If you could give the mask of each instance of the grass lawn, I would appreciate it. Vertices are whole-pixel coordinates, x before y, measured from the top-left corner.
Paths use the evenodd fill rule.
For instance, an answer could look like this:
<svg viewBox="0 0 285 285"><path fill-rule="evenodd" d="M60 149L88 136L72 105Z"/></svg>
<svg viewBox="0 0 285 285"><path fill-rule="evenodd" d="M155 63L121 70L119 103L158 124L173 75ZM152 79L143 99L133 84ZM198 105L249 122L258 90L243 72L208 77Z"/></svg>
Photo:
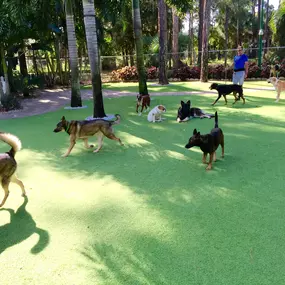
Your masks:
<svg viewBox="0 0 285 285"><path fill-rule="evenodd" d="M83 148L83 143L78 142L68 159L60 157L68 147L68 136L64 133L54 134L53 129L63 114L69 119L83 119L92 113L91 101L85 102L89 108L75 111L63 110L38 116L0 121L1 129L19 135L24 147L17 155L19 165L18 174L27 187L28 201L21 197L19 188L12 184L10 188L10 195L4 208L0 210L0 248L1 284L77 284L115 285L154 284L192 285L203 284L217 285L264 284L283 284L285 277L285 223L284 160L285 114L284 101L274 103L274 92L250 92L245 94L247 101L244 107L239 101L235 107L223 105L223 99L214 108L209 106L216 96L210 95L153 97L152 106L162 103L167 106L166 121L155 124L146 122L146 114L140 117L135 114L135 97L105 99L105 107L108 113L121 113L122 124L114 126L115 131L125 144L123 148L116 142L105 139L102 151L96 154ZM214 120L198 119L179 124L174 121L180 99L186 100L190 97L194 105L212 113L218 110L219 124L225 135L225 158L220 160L221 148L217 154L218 159L212 171L206 172L200 149L185 150L185 145L194 128L198 128L203 134L213 128ZM0 143L0 152L8 151L7 145ZM234 100L229 96L230 103Z"/></svg>
<svg viewBox="0 0 285 285"><path fill-rule="evenodd" d="M148 90L150 93L155 92L174 92L197 91L209 91L209 87L211 83L216 81L210 81L207 83L202 83L199 81L190 81L186 82L171 82L170 85L164 86L158 86L156 82L148 82ZM104 83L103 86L104 89L125 92L138 92L138 83ZM267 88L273 88L272 84L270 84L265 81L246 81L244 84L244 88L265 88L265 92ZM86 89L90 89L92 87L88 85L82 88ZM226 84L232 84L228 80ZM222 81L218 81L216 82L225 83Z"/></svg>

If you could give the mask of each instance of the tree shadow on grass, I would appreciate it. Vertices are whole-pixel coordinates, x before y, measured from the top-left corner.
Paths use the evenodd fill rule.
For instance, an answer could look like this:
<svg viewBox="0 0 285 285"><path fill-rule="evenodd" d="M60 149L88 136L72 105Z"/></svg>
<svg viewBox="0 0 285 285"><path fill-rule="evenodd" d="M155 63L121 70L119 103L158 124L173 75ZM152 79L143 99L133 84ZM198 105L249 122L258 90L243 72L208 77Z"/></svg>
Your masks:
<svg viewBox="0 0 285 285"><path fill-rule="evenodd" d="M5 208L1 208L0 211L7 211L10 215L10 223L0 226L0 254L4 252L8 248L18 244L29 238L32 235L36 233L39 237L38 243L34 245L30 252L33 254L37 254L41 252L49 243L49 235L47 231L43 229L37 227L35 222L32 217L30 213L27 212L26 207L28 201L28 197L24 197L24 201L22 205L18 209L16 212L12 209Z"/></svg>

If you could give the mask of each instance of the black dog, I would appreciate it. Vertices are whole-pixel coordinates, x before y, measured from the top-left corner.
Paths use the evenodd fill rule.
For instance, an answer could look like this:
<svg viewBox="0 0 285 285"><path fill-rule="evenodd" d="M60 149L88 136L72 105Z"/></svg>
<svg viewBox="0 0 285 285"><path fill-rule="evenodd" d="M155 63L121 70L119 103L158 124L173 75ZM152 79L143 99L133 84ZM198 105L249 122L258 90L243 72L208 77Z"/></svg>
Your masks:
<svg viewBox="0 0 285 285"><path fill-rule="evenodd" d="M235 84L222 84L212 83L210 87L210 90L214 89L218 91L218 98L211 104L213 105L223 96L225 100L225 101L227 105L227 103L226 95L233 93L233 94L235 98L235 102L232 104L235 104L241 97L243 100L243 104L245 104L245 99L243 95L243 90L242 86ZM238 99L236 96L237 92L239 94Z"/></svg>
<svg viewBox="0 0 285 285"><path fill-rule="evenodd" d="M184 101L181 101L181 105L178 110L177 119L178 122L185 122L189 120L191 118L210 118L214 117L214 115L205 113L204 111L199 108L194 108L196 107L191 108L191 102L189 99L185 104Z"/></svg>
<svg viewBox="0 0 285 285"><path fill-rule="evenodd" d="M192 138L191 136L187 145L184 147L188 149L194 146L199 146L203 153L203 157L202 159L203 163L207 164L206 160L208 152L210 155L210 160L206 170L211 170L212 168L212 161L216 161L216 151L219 145L221 145L222 149L222 157L224 157L224 136L222 131L218 126L218 116L216 111L215 114L215 125L214 127L209 134L202 135L195 129L194 129Z"/></svg>

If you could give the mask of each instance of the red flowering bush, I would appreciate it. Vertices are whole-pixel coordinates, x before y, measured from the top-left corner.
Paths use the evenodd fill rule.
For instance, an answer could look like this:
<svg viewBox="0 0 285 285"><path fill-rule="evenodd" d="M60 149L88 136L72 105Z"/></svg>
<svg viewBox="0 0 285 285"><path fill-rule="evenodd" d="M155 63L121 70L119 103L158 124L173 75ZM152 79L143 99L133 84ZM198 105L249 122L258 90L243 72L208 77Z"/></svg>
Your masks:
<svg viewBox="0 0 285 285"><path fill-rule="evenodd" d="M112 71L112 75L111 80L116 81L129 81L138 80L138 74L135 66L126 66L122 68L117 70Z"/></svg>
<svg viewBox="0 0 285 285"><path fill-rule="evenodd" d="M157 79L158 77L158 68L154 67L156 66L151 66L151 67L147 69L147 78L150 79Z"/></svg>

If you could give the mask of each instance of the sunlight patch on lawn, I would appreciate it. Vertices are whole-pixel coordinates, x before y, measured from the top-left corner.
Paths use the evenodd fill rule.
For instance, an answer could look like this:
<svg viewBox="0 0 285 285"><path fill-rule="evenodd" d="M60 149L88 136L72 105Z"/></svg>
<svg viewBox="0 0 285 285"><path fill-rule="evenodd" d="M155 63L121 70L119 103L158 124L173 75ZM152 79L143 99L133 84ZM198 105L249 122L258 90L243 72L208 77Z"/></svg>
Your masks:
<svg viewBox="0 0 285 285"><path fill-rule="evenodd" d="M118 135L124 144L133 145L131 146L141 147L145 145L149 145L152 144L152 143L146 140L130 134L125 132L120 131L119 130Z"/></svg>

